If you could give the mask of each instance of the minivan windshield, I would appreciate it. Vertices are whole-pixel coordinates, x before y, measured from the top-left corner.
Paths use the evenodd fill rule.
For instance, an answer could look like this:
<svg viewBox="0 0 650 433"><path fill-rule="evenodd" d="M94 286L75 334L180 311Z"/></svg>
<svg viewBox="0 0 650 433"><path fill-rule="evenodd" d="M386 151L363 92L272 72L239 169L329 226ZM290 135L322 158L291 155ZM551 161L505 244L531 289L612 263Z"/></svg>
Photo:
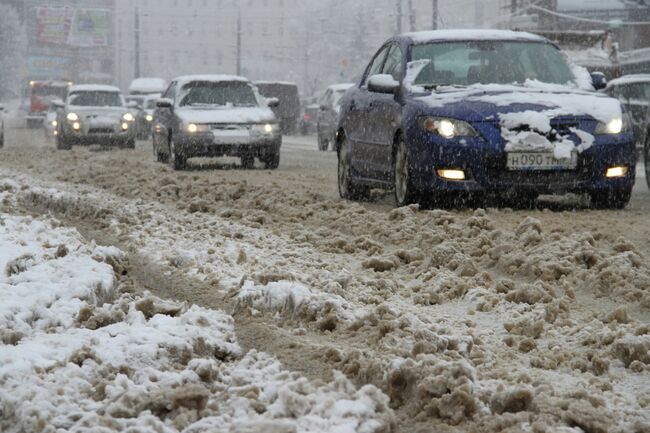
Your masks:
<svg viewBox="0 0 650 433"><path fill-rule="evenodd" d="M455 85L464 86L476 84L520 84L528 80L537 80L541 82L565 85L576 81L576 79L563 53L551 44L540 42L502 41L468 41L458 42L430 43L412 46L410 54L410 61L431 60L415 79L414 84L421 85Z"/></svg>
<svg viewBox="0 0 650 433"><path fill-rule="evenodd" d="M103 107L119 107L123 106L123 101L121 96L118 92L96 91L87 91L83 92L77 92L69 95L69 104L76 106Z"/></svg>
<svg viewBox="0 0 650 433"><path fill-rule="evenodd" d="M179 106L201 107L202 106L224 106L228 105L237 106L258 106L257 99L252 87L249 83L236 81L222 82L196 81L187 84L182 87L179 97Z"/></svg>

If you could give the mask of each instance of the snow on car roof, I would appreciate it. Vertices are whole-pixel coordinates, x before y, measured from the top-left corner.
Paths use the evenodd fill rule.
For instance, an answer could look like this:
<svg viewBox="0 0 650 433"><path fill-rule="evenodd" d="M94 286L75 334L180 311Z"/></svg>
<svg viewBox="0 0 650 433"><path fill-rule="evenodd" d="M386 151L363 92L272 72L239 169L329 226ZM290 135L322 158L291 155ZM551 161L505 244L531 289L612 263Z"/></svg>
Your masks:
<svg viewBox="0 0 650 433"><path fill-rule="evenodd" d="M155 78L144 77L133 80L129 87L129 92L150 93L160 93L164 91L167 87L167 83L165 79L161 78Z"/></svg>
<svg viewBox="0 0 650 433"><path fill-rule="evenodd" d="M342 84L337 84L329 86L328 88L334 91L341 91L346 90L354 86L354 83L340 83Z"/></svg>
<svg viewBox="0 0 650 433"><path fill-rule="evenodd" d="M247 78L239 76L233 75L225 75L215 74L213 75L191 75L181 76L174 79L176 81L180 84L185 84L189 82L198 81L221 82L227 81L231 81L250 82Z"/></svg>
<svg viewBox="0 0 650 433"><path fill-rule="evenodd" d="M283 81L267 81L261 80L263 81L255 81L254 84L259 85L270 85L275 84L291 86L297 86L297 84L293 82Z"/></svg>
<svg viewBox="0 0 650 433"><path fill-rule="evenodd" d="M525 32L505 30L460 29L454 30L443 30L427 31L406 33L402 35L411 39L415 44L436 41L444 41L448 40L455 41L480 40L503 40L520 41L543 42L549 42L546 38L540 36Z"/></svg>
<svg viewBox="0 0 650 433"><path fill-rule="evenodd" d="M614 79L609 82L607 87L617 86L622 85L634 83L645 82L650 82L650 74L632 74L628 75L625 75L621 77Z"/></svg>
<svg viewBox="0 0 650 433"><path fill-rule="evenodd" d="M120 89L114 86L106 85L90 85L74 85L70 87L70 93L77 92L115 92L120 93Z"/></svg>

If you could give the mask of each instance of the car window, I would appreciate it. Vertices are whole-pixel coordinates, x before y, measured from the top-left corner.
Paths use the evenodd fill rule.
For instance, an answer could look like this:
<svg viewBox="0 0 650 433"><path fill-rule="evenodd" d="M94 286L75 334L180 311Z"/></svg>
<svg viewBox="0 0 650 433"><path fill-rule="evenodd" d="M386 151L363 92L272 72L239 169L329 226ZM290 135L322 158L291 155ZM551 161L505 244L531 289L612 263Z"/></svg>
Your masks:
<svg viewBox="0 0 650 433"><path fill-rule="evenodd" d="M177 84L176 82L172 82L164 93L163 92L162 98L170 99L174 99Z"/></svg>
<svg viewBox="0 0 650 433"><path fill-rule="evenodd" d="M98 91L85 91L81 92L77 92L69 94L69 104L75 106L104 107L119 107L124 105L123 100L120 94L116 92Z"/></svg>
<svg viewBox="0 0 650 433"><path fill-rule="evenodd" d="M364 79L364 85L367 78L373 75L380 74L383 67L384 61L386 57L391 46L386 46L377 54L369 66L368 71Z"/></svg>
<svg viewBox="0 0 650 433"><path fill-rule="evenodd" d="M620 98L625 100L630 99L634 99L647 100L650 96L650 88L649 90L650 83L645 83L641 82L639 83L633 83L622 85L618 87L617 96Z"/></svg>
<svg viewBox="0 0 650 433"><path fill-rule="evenodd" d="M431 43L413 46L410 55L410 61L423 60L430 60L429 65L423 69L416 79L415 84L425 85L430 84L466 85L479 84L504 84L523 83L527 80L537 80L543 82L557 84L567 84L576 80L563 54L553 46L547 43L499 41L475 41L471 42L455 42Z"/></svg>
<svg viewBox="0 0 650 433"><path fill-rule="evenodd" d="M207 81L194 81L184 85L180 91L178 104L180 107L187 106L225 106L229 105L236 106L257 106L258 102L253 88L249 83L238 81L221 81L217 82Z"/></svg>
<svg viewBox="0 0 650 433"><path fill-rule="evenodd" d="M385 74L392 75L394 79L398 81L401 79L402 65L403 62L402 57L402 50L397 44L393 44L388 54L384 65L382 69L382 73Z"/></svg>

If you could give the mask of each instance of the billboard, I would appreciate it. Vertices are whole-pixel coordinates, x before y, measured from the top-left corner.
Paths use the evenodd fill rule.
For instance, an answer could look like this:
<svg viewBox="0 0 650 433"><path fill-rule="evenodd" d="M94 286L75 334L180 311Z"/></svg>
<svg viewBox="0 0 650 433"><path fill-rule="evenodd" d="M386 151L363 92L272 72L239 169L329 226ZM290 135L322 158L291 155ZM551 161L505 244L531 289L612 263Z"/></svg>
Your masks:
<svg viewBox="0 0 650 433"><path fill-rule="evenodd" d="M109 39L111 24L111 13L109 10L97 9L75 9L68 41L68 45L79 47L92 47L107 46L109 43Z"/></svg>
<svg viewBox="0 0 650 433"><path fill-rule="evenodd" d="M108 46L111 29L111 10L101 9L58 7L45 6L36 8L37 19L36 32L36 40L42 44L65 45L76 47L99 47Z"/></svg>
<svg viewBox="0 0 650 433"><path fill-rule="evenodd" d="M69 79L71 76L71 59L69 58L57 56L28 56L26 59L27 76L34 79Z"/></svg>
<svg viewBox="0 0 650 433"><path fill-rule="evenodd" d="M74 11L73 9L65 7L38 7L36 10L36 38L39 43L61 45L66 44L70 33Z"/></svg>

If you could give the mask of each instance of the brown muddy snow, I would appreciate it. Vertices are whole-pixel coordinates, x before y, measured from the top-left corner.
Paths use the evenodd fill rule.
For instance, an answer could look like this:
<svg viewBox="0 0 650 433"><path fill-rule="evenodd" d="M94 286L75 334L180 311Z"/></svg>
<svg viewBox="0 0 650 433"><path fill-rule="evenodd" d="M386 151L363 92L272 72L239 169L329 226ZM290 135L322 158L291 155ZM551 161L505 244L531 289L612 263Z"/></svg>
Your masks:
<svg viewBox="0 0 650 433"><path fill-rule="evenodd" d="M151 161L150 151L95 153L76 148L67 154L48 151L38 160L20 150L10 151L0 163L5 177L14 169L70 193L65 197L34 189L21 192L19 203L92 222L127 250L147 255L171 274L196 279L232 306L239 321L261 320L305 353L274 353L271 345L259 348L308 369L313 356L360 385L372 383L390 397L390 405L399 416L398 431L540 432L650 432L650 246L647 241L647 217L630 212L469 210L421 210L415 206L397 209L341 201L321 190L322 178L334 181L335 175L317 171L294 177L287 172L224 170L177 173ZM111 319L86 311L79 321L96 327ZM188 390L194 405L204 405L201 390ZM142 312L168 311L165 306L142 303ZM303 286L306 290L285 294L282 284ZM202 296L183 291L183 298L200 304Z"/></svg>

